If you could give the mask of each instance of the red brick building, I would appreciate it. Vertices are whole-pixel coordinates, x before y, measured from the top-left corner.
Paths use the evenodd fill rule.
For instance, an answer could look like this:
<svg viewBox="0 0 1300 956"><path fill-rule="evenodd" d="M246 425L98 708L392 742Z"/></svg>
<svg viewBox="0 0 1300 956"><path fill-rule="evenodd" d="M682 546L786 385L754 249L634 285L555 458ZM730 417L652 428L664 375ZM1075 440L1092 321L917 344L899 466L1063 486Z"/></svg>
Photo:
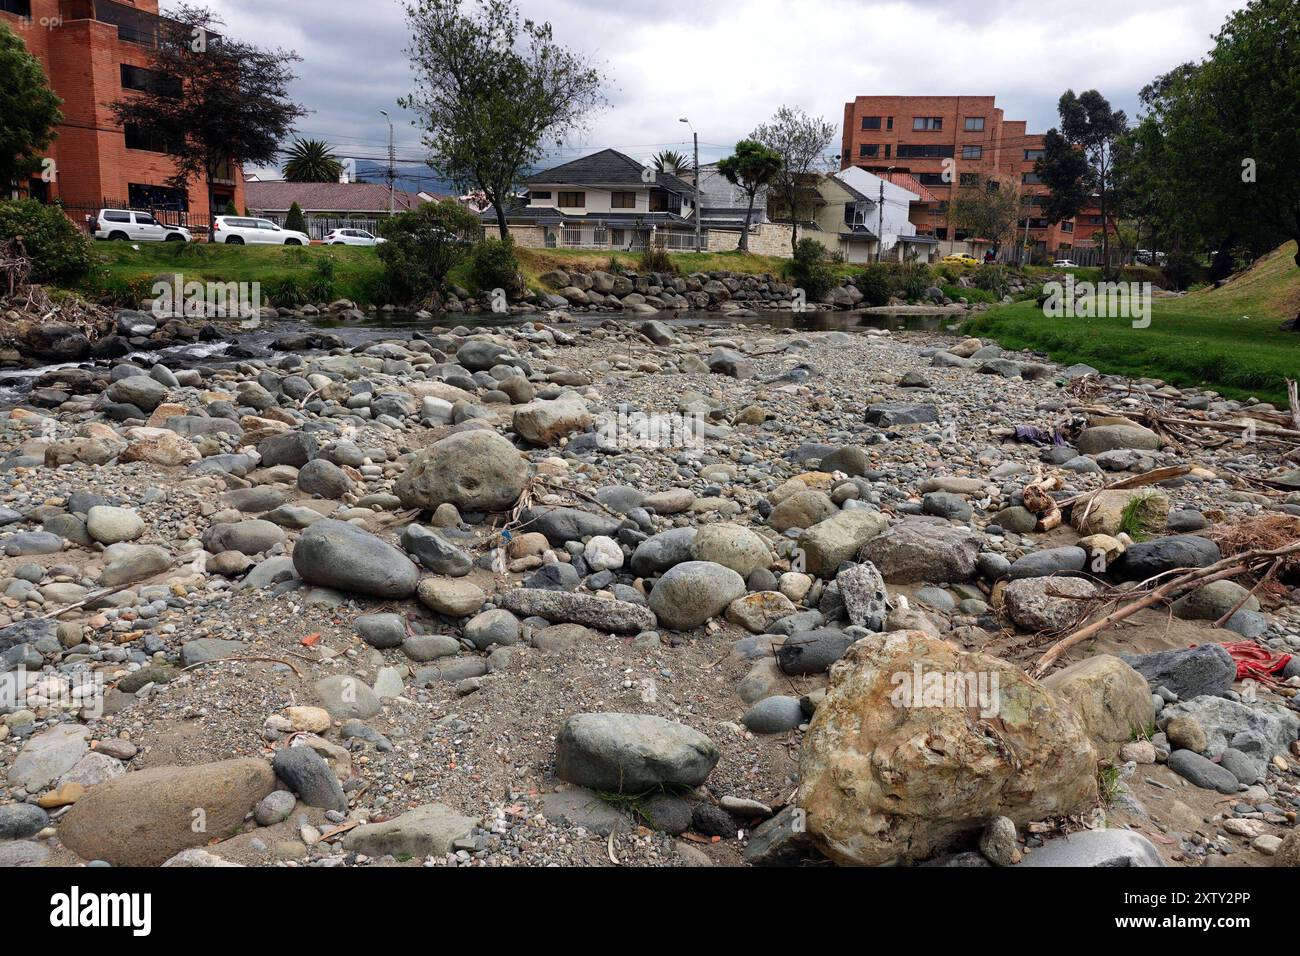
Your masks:
<svg viewBox="0 0 1300 956"><path fill-rule="evenodd" d="M925 231L939 239L944 252L969 251L979 254L989 245L980 237L968 236L949 221L949 205L956 190L994 176L1019 182L1024 213L1019 223L1018 240L1023 241L1026 229L1038 255L1047 257L1070 256L1081 247L1090 247L1102 225L1098 209L1086 210L1078 217L1049 226L1036 199L1048 192L1034 173L1035 160L1042 155L1043 135L1028 133L1026 120L1007 120L992 96L860 96L845 105L841 167L859 166L878 175L908 174L934 195L928 227L918 225L918 231Z"/></svg>
<svg viewBox="0 0 1300 956"><path fill-rule="evenodd" d="M119 127L110 105L135 90L147 89L155 75L148 68L150 51L158 36L158 0L0 0L0 20L24 40L29 51L41 61L55 93L62 99L63 120L47 156L53 161L49 176L33 178L29 194L46 201L61 200L80 224L87 210L109 205L188 213L191 224L204 225L212 205L220 212L229 201L242 210L245 204L242 171L234 165L210 190L197 178L183 194L164 185L175 167L161 147L136 131Z"/></svg>

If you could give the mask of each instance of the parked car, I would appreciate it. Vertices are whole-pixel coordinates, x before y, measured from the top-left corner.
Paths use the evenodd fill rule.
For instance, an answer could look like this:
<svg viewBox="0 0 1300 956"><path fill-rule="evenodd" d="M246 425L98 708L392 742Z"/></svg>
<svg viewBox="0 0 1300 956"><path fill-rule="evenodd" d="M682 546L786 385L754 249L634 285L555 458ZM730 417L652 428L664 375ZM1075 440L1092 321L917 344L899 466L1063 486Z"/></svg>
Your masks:
<svg viewBox="0 0 1300 956"><path fill-rule="evenodd" d="M365 230L349 228L334 229L323 237L322 242L327 245L333 245L338 244L356 246L374 246L386 242L384 238L375 236Z"/></svg>
<svg viewBox="0 0 1300 956"><path fill-rule="evenodd" d="M967 266L977 266L981 263L974 257L965 253L948 255L943 257L942 262L948 264Z"/></svg>
<svg viewBox="0 0 1300 956"><path fill-rule="evenodd" d="M1053 267L1058 268L1073 268L1078 267L1076 263L1070 259L1056 259L1053 263Z"/></svg>
<svg viewBox="0 0 1300 956"><path fill-rule="evenodd" d="M261 244L310 245L311 239L306 233L285 229L266 219L234 216L218 216L214 222L212 242L232 244Z"/></svg>
<svg viewBox="0 0 1300 956"><path fill-rule="evenodd" d="M1136 249L1134 255L1135 263L1142 265L1159 265L1163 266L1167 261L1166 253L1156 252L1146 249Z"/></svg>
<svg viewBox="0 0 1300 956"><path fill-rule="evenodd" d="M120 241L147 241L190 242L193 238L190 232L183 227L164 224L147 212L115 209L100 209L93 234L96 239Z"/></svg>

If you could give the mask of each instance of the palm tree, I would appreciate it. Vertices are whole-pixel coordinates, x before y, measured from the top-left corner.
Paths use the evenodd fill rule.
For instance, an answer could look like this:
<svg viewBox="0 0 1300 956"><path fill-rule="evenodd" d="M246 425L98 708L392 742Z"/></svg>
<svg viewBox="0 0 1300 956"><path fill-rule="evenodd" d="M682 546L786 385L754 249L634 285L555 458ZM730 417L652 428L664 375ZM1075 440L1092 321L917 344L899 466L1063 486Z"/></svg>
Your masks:
<svg viewBox="0 0 1300 956"><path fill-rule="evenodd" d="M297 139L286 153L287 158L281 170L286 181L303 183L314 182L337 182L343 170L343 165L325 141Z"/></svg>
<svg viewBox="0 0 1300 956"><path fill-rule="evenodd" d="M655 167L658 172L667 172L673 175L680 175L690 171L691 165L685 156L674 150L665 149L656 154L653 159Z"/></svg>

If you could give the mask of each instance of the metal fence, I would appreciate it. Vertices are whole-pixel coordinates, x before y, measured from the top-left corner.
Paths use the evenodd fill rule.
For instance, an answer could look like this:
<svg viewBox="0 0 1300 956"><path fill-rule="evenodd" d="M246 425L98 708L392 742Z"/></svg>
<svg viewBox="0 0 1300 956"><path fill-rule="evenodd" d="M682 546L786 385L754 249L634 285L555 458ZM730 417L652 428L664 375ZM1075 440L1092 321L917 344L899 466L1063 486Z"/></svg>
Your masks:
<svg viewBox="0 0 1300 956"><path fill-rule="evenodd" d="M374 217L366 218L352 218L321 216L308 214L306 218L308 235L315 241L321 240L330 232L337 229L356 229L363 230L377 236L382 219ZM281 226L285 225L287 215L283 213L259 214L261 218L267 219Z"/></svg>
<svg viewBox="0 0 1300 956"><path fill-rule="evenodd" d="M208 224L206 217L194 215L187 211L165 206L154 206L146 204L132 204L126 201L105 198L98 203L75 203L56 201L51 204L60 206L68 217L79 227L84 229L89 233L94 231L96 219L101 209L126 210L149 213L159 222L166 225L180 226L189 229L196 235L206 235Z"/></svg>

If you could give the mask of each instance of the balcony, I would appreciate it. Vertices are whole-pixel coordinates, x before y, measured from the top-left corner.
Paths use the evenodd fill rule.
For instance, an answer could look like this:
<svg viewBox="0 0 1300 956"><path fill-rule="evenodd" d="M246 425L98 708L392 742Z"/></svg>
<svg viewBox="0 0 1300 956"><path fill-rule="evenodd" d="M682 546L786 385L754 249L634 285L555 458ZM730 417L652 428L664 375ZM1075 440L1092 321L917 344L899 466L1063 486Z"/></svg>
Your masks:
<svg viewBox="0 0 1300 956"><path fill-rule="evenodd" d="M60 16L63 21L91 20L116 26L119 40L153 48L157 45L162 27L166 24L177 24L177 21L112 0L60 0ZM212 34L209 39L217 39Z"/></svg>

